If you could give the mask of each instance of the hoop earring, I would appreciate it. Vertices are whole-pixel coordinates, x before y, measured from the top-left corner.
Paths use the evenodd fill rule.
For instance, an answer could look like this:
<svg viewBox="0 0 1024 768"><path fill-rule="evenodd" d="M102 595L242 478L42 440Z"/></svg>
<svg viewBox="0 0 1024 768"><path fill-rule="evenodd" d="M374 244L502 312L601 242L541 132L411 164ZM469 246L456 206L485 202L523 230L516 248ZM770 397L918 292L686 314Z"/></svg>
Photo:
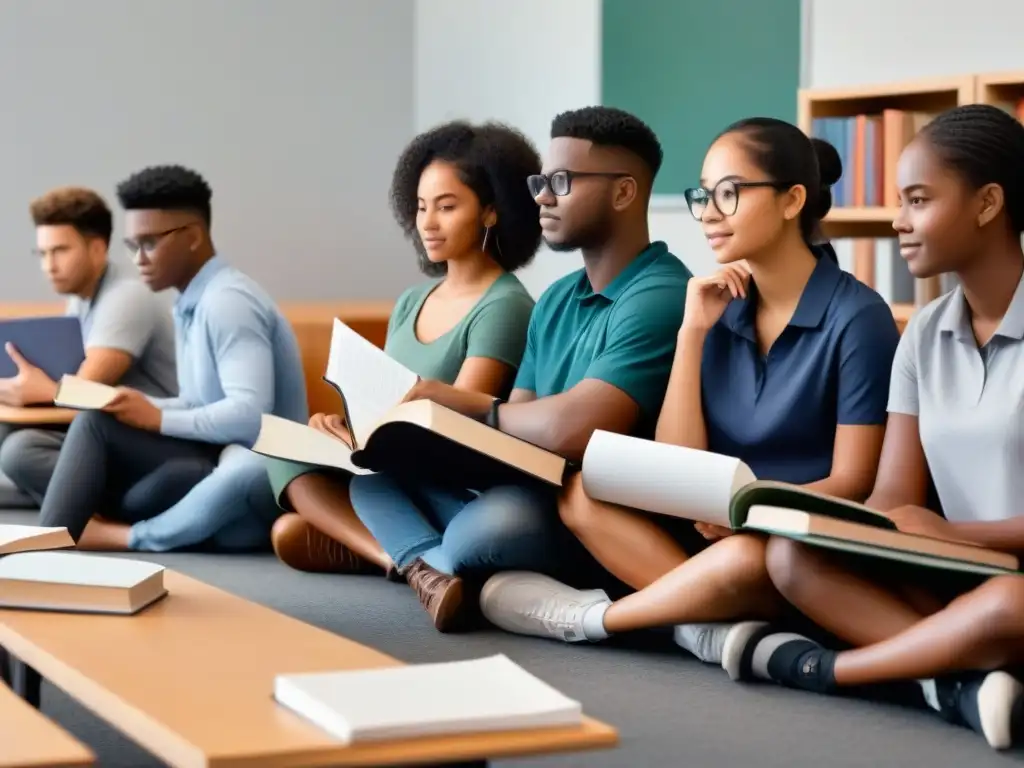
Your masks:
<svg viewBox="0 0 1024 768"><path fill-rule="evenodd" d="M485 228L485 233L482 244L481 250L486 253L487 251L487 247L489 238L489 234L491 230L490 225Z"/></svg>

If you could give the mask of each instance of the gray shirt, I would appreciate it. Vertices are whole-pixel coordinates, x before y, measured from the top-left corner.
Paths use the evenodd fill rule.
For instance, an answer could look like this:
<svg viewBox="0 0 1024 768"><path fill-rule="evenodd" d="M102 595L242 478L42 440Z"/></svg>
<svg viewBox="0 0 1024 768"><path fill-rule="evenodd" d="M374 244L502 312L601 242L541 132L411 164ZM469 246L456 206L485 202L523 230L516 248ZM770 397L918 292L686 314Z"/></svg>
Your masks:
<svg viewBox="0 0 1024 768"><path fill-rule="evenodd" d="M993 337L980 350L972 331L970 315L961 286L917 311L906 327L894 358L888 412L918 416L922 447L946 517L952 521L998 521L1024 514L1024 321L1024 277Z"/></svg>
<svg viewBox="0 0 1024 768"><path fill-rule="evenodd" d="M118 384L137 389L147 394L159 397L172 396L177 393L174 328L169 303L162 297L154 293L137 278L122 266L110 261L92 299L69 298L65 314L80 318L85 348L107 348L120 350L132 356L133 362Z"/></svg>

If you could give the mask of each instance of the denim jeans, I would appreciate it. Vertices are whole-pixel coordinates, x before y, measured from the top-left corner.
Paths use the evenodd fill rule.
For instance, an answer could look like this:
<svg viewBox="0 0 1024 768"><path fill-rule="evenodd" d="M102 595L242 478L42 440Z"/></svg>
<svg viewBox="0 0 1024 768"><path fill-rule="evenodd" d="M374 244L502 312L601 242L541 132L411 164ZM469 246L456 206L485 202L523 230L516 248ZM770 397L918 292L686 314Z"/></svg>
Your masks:
<svg viewBox="0 0 1024 768"><path fill-rule="evenodd" d="M515 486L497 487L478 493L469 490L434 487L402 481L382 473L354 477L349 484L349 497L357 515L401 570L419 558L438 571L456 576L469 572L484 574L507 570L527 570L552 574L569 567L580 558L581 547L560 521L554 491Z"/></svg>
<svg viewBox="0 0 1024 768"><path fill-rule="evenodd" d="M102 411L86 411L77 415L70 427L41 506L40 525L65 526L77 541L92 515L99 513L132 525L128 544L133 550L164 551L198 546L224 551L269 548L269 530L280 511L274 502L262 457L241 448L221 459L222 446L177 439L128 427Z"/></svg>

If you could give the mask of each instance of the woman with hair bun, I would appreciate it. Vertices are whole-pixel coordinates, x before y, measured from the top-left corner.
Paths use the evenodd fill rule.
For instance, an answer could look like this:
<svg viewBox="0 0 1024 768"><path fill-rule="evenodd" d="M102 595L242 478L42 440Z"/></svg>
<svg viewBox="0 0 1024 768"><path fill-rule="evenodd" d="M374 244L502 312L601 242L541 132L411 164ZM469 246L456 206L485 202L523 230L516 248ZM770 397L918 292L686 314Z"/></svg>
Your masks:
<svg viewBox="0 0 1024 768"><path fill-rule="evenodd" d="M829 143L810 139L793 125L771 118L752 118L735 123L720 134L706 153L699 186L686 191L688 205L723 268L712 276L690 279L671 377L657 426L656 441L738 457L761 479L786 481L845 499L863 501L872 491L883 439L890 374L899 334L891 309L875 291L840 269L831 246L821 244L820 223L832 205L830 188L842 175L838 154ZM507 630L568 641L599 641L614 633L675 624L675 642L703 660L735 669L739 661L729 657L760 624L739 619L773 619L783 616L788 607L769 577L765 562L766 537L600 503L587 496L578 477L560 506L561 517L600 564L635 592L613 603L601 589L576 590L540 574L497 574L485 585L480 601L486 618Z"/></svg>

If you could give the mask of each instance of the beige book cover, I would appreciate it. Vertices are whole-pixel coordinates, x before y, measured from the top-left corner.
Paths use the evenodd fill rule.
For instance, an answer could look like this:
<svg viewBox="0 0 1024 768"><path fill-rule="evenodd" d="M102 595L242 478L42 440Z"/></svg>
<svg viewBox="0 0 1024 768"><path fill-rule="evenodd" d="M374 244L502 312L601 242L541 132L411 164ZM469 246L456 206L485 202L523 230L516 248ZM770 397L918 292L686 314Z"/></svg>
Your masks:
<svg viewBox="0 0 1024 768"><path fill-rule="evenodd" d="M52 550L75 547L75 543L65 527L47 527L11 524L0 524L0 555L8 555L20 552L40 550Z"/></svg>

